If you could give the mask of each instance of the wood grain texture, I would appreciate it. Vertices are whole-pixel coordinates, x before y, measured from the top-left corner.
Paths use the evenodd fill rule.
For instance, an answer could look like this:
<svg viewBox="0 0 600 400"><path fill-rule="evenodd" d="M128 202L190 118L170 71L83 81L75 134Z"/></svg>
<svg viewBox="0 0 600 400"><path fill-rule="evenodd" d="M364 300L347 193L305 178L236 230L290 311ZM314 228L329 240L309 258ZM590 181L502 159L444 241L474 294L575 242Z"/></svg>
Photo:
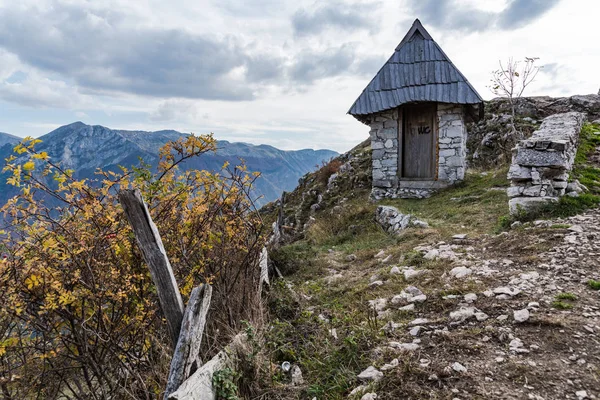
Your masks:
<svg viewBox="0 0 600 400"><path fill-rule="evenodd" d="M435 104L425 104L405 107L403 115L404 119L402 159L403 159L402 178L434 178L435 174L435 167L434 160L437 154L434 140L437 136L435 132L435 126L434 122L436 115Z"/></svg>
<svg viewBox="0 0 600 400"><path fill-rule="evenodd" d="M214 373L227 367L233 368L235 355L245 351L247 337L245 333L238 333L229 345L201 367L195 372L174 392L168 396L167 400L216 400L216 394L212 385L212 380Z"/></svg>
<svg viewBox="0 0 600 400"><path fill-rule="evenodd" d="M202 285L193 289L184 314L178 341L171 363L169 376L164 398L166 400L170 394L177 390L183 382L195 372L202 364L200 357L200 348L203 334L207 319L207 314L210 307L212 292L212 287L209 285Z"/></svg>
<svg viewBox="0 0 600 400"><path fill-rule="evenodd" d="M143 256L149 267L153 281L156 286L161 308L166 319L173 346L177 343L184 311L183 302L173 272L172 268L167 256L158 230L151 218L147 207L138 189L133 190L119 190L119 200L126 216L131 226Z"/></svg>

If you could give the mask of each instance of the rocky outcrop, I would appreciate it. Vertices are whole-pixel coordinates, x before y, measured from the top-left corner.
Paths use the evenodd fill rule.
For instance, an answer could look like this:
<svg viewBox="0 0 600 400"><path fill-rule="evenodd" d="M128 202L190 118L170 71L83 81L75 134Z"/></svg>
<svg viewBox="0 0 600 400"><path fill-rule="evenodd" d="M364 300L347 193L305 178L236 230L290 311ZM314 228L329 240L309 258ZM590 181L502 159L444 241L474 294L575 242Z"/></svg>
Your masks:
<svg viewBox="0 0 600 400"><path fill-rule="evenodd" d="M569 175L573 165L579 141L579 135L585 116L578 112L570 112L550 116L545 119L540 128L528 139L520 141L513 150L512 163L508 173L508 178L511 182L511 186L507 192L510 198L509 205L511 213L516 213L521 209L527 210L544 203L555 201L566 193Z"/></svg>
<svg viewBox="0 0 600 400"><path fill-rule="evenodd" d="M376 221L385 231L392 234L396 234L411 226L414 227L427 228L429 225L425 222L418 219L409 214L402 214L397 208L389 206L379 206L376 210Z"/></svg>
<svg viewBox="0 0 600 400"><path fill-rule="evenodd" d="M511 150L518 141L528 137L536 130L543 119L551 115L576 111L585 114L588 121L600 120L600 95L590 94L559 98L554 98L547 96L523 97L516 100L514 128L510 118L511 110L507 99L499 97L485 103L485 116L477 123L472 123L467 126L468 132L468 160L469 168L477 168L486 169L509 162L511 158Z"/></svg>

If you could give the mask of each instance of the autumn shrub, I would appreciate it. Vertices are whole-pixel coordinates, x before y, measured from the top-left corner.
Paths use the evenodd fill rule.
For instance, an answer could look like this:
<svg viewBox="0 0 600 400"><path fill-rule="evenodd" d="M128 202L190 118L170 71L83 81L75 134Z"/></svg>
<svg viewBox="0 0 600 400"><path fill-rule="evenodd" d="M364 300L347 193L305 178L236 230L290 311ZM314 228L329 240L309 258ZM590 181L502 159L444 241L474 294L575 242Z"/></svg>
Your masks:
<svg viewBox="0 0 600 400"><path fill-rule="evenodd" d="M259 274L257 262L263 242L263 225L248 194L258 174L249 173L244 166L231 167L226 164L221 172L181 171L177 167L186 160L216 149L216 143L212 136L191 136L167 144L160 150L160 163L155 169L145 164L113 171L97 171L97 179L76 179L74 172L54 163L45 152L35 151L39 140L28 138L15 147L15 155L6 160L5 171L12 173L7 182L21 188L20 194L1 207L5 227L0 232L2 255L0 262L0 391L4 399L52 398L71 399L154 399L160 396L165 385L172 348L150 275L118 200L117 190L136 188L141 191L160 233L185 302L193 287L205 282L213 285L213 296L203 342L202 359L209 359L240 329L242 320L253 321L260 317L260 301L257 293Z"/></svg>
<svg viewBox="0 0 600 400"><path fill-rule="evenodd" d="M316 173L316 178L319 183L326 186L330 177L334 174L338 172L340 167L341 167L342 163L339 159L333 159L326 163L324 161L323 163Z"/></svg>

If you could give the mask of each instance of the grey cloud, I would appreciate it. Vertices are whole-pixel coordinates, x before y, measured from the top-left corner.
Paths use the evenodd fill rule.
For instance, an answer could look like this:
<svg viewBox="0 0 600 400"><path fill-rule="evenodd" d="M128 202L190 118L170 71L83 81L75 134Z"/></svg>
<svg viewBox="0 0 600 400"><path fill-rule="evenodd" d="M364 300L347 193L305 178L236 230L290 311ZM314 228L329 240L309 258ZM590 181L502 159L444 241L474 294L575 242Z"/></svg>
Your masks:
<svg viewBox="0 0 600 400"><path fill-rule="evenodd" d="M290 76L293 81L307 84L319 79L326 78L342 74L350 70L356 58L354 47L350 44L345 44L340 47L327 49L319 52L305 51L298 54L298 60L291 69Z"/></svg>
<svg viewBox="0 0 600 400"><path fill-rule="evenodd" d="M20 60L37 68L67 76L80 86L93 89L121 91L151 96L235 100L253 99L255 85L266 76L273 76L278 60L264 56L258 61L246 53L242 44L234 37L220 38L194 35L182 30L135 29L122 25L123 17L113 13L103 13L86 11L73 6L64 5L47 11L36 9L0 9L0 46L17 55ZM250 76L238 78L234 72L240 68L246 68L251 71Z"/></svg>
<svg viewBox="0 0 600 400"><path fill-rule="evenodd" d="M87 10L63 3L48 9L0 8L0 49L17 56L20 61L72 85L71 89L86 95L102 94L107 95L118 92L157 97L236 101L253 99L267 83L294 90L298 86L306 86L320 79L346 74L363 74L369 59L357 56L353 44L348 43L323 51L306 48L284 56L258 48L253 43L245 44L236 36L218 37L193 34L181 29L144 28L130 23L129 19L115 11ZM158 110L152 118L165 119L173 117L169 110Z"/></svg>
<svg viewBox="0 0 600 400"><path fill-rule="evenodd" d="M500 14L498 22L499 27L506 29L510 29L519 28L534 20L542 15L558 4L560 0L513 0L505 10Z"/></svg>
<svg viewBox="0 0 600 400"><path fill-rule="evenodd" d="M410 0L409 4L425 24L432 24L442 29L472 32L494 29L508 30L522 27L538 18L558 4L560 0L511 0L505 9L499 12L490 12L471 7L466 7L457 0Z"/></svg>
<svg viewBox="0 0 600 400"><path fill-rule="evenodd" d="M369 3L347 4L336 1L332 2L328 1L320 3L319 7L308 9L304 8L296 11L292 18L292 24L294 32L297 36L302 36L318 34L329 28L333 27L348 31L359 29L366 29L373 32L377 26L377 20L371 17L374 10L378 9L379 3Z"/></svg>

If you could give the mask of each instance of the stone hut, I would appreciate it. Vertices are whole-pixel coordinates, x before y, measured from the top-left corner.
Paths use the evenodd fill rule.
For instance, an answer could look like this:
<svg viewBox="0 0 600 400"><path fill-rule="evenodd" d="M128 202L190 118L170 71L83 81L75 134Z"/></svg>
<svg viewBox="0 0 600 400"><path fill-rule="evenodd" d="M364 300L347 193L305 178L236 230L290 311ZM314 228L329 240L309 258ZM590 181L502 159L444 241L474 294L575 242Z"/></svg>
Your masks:
<svg viewBox="0 0 600 400"><path fill-rule="evenodd" d="M466 164L466 122L479 119L483 112L483 99L454 65L417 19L389 59L363 91L348 112L361 122L369 125L372 149L373 181L372 195L373 199L390 198L419 198L428 197L434 192L464 179Z"/></svg>

